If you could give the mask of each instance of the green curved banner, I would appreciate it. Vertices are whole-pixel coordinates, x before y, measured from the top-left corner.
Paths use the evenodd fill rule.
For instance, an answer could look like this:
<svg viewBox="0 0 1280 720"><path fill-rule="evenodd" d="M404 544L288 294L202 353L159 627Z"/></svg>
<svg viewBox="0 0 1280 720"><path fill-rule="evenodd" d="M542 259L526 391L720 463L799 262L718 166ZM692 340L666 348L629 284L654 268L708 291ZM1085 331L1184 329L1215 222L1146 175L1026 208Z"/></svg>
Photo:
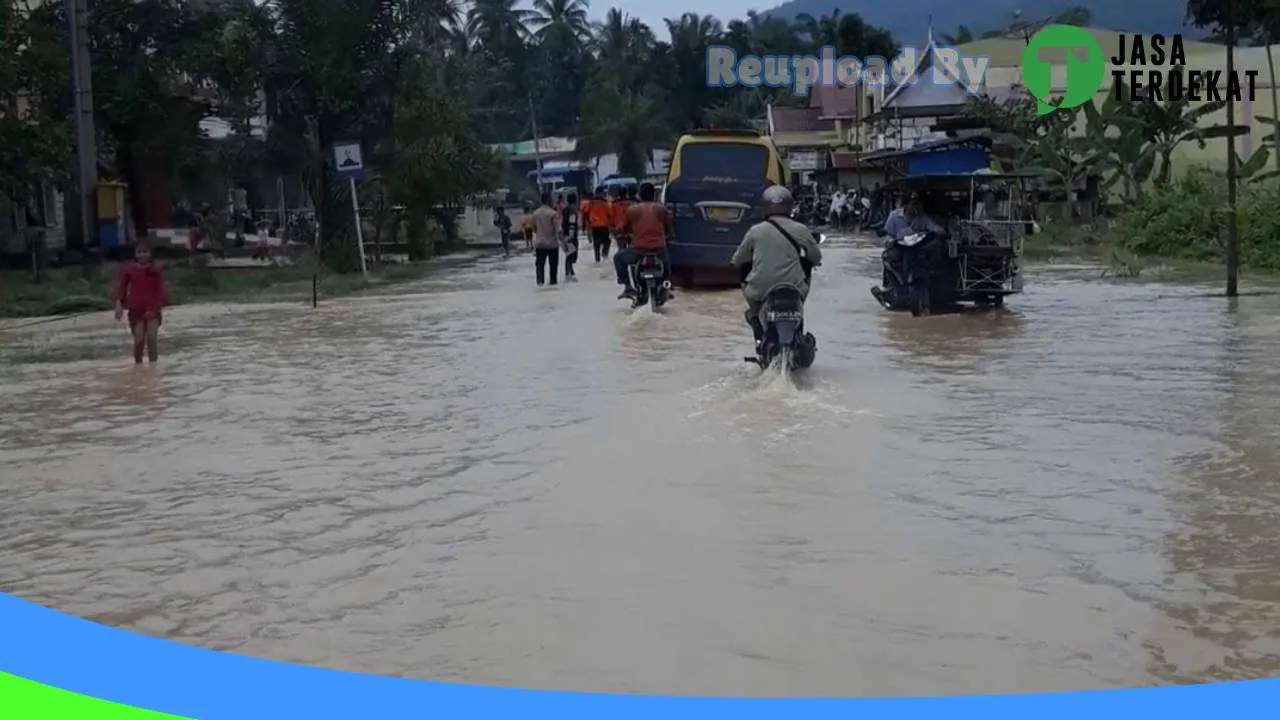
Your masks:
<svg viewBox="0 0 1280 720"><path fill-rule="evenodd" d="M6 673L0 673L0 716L8 720L193 720L188 718L127 706L58 689Z"/></svg>

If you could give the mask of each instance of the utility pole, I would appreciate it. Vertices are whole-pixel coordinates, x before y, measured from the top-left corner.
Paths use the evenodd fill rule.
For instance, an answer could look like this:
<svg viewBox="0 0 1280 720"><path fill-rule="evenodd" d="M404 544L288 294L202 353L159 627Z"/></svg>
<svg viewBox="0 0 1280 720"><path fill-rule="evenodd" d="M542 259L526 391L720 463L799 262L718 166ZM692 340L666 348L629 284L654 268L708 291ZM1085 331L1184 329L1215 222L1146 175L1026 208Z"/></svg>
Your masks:
<svg viewBox="0 0 1280 720"><path fill-rule="evenodd" d="M92 80L88 0L65 0L70 41L77 165L76 182L78 202L73 205L80 224L77 230L85 256L83 262L84 276L89 277L94 272L93 263L97 252L94 229L96 222L93 197L98 181L98 173Z"/></svg>
<svg viewBox="0 0 1280 720"><path fill-rule="evenodd" d="M538 188L539 196L543 189L543 142L538 136L538 111L534 110L534 95L530 91L529 98L529 123L534 131L534 163L538 164Z"/></svg>
<svg viewBox="0 0 1280 720"><path fill-rule="evenodd" d="M530 116L531 128L535 145L535 161L538 173L538 181L539 187L541 187L543 166L541 155L540 139L538 129L536 112L532 92L528 96L528 104Z"/></svg>
<svg viewBox="0 0 1280 720"><path fill-rule="evenodd" d="M1237 162L1235 136L1235 102L1229 97L1227 101L1228 151L1227 177L1228 191L1226 259L1227 268L1226 297L1231 298L1238 297L1239 265L1239 235L1237 205ZM1235 69L1234 54L1237 41L1235 22L1235 0L1226 0L1224 13L1227 47L1226 77L1234 77Z"/></svg>

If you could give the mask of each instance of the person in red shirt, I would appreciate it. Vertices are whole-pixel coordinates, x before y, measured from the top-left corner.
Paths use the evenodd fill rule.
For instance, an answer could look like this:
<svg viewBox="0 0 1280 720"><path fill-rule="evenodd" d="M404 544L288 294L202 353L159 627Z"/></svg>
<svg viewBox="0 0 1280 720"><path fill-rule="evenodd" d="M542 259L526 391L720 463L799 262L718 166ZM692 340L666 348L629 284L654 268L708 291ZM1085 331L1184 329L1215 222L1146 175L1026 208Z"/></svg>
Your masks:
<svg viewBox="0 0 1280 720"><path fill-rule="evenodd" d="M637 263L642 255L653 253L660 255L664 271L669 271L669 256L667 242L673 229L673 219L666 207L656 201L656 188L650 183L644 183L640 189L640 202L629 206L624 217L622 231L631 237L631 245L618 251L614 256L614 261L618 284L625 287L618 299L637 299L636 291L632 286L630 267Z"/></svg>
<svg viewBox="0 0 1280 720"><path fill-rule="evenodd" d="M135 248L135 259L122 269L112 300L115 308L115 317L118 321L127 314L128 320L134 343L133 348L135 363L142 363L144 348L150 363L158 360L158 330L162 320L162 309L169 301L166 283L160 265L152 258L151 247L139 242Z"/></svg>

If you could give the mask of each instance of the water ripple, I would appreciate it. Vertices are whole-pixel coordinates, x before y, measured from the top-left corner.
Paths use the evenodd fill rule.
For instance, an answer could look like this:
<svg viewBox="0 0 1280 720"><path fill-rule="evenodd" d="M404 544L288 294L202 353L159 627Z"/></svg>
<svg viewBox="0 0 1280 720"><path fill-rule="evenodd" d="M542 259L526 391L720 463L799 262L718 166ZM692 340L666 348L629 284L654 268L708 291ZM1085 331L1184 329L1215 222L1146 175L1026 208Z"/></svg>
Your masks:
<svg viewBox="0 0 1280 720"><path fill-rule="evenodd" d="M1280 381L1280 301L1264 295L1229 304L1190 287L1098 282L1091 268L1040 270L1007 311L920 319L880 312L864 289L878 272L873 251L859 240L832 246L808 310L820 347L817 366L795 378L742 364L749 342L736 293L683 292L660 314L614 304L611 267L583 263L580 284L535 290L527 257L464 264L407 289L309 306L179 306L166 315L164 358L157 368L127 366L124 330L104 315L0 332L0 427L6 500L0 512L0 588L91 619L217 649L366 672L562 689L693 694L865 695L1018 692L1146 685L1269 676L1280 670L1279 406L1269 400Z"/></svg>

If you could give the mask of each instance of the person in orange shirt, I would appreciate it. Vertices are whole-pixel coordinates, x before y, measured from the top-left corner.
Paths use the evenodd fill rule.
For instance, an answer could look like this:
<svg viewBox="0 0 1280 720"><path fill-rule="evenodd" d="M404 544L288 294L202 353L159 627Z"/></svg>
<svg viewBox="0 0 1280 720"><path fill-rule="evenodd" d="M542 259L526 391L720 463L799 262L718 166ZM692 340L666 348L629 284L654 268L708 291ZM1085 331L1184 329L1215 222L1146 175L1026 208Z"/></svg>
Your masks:
<svg viewBox="0 0 1280 720"><path fill-rule="evenodd" d="M630 237L624 228L627 209L634 203L629 189L619 188L614 191L614 199L611 205L611 225L617 240L617 245L620 250L630 245Z"/></svg>
<svg viewBox="0 0 1280 720"><path fill-rule="evenodd" d="M586 214L585 225L590 228L591 238L596 262L609 257L612 210L609 202L601 188L597 188L590 199L586 203Z"/></svg>
<svg viewBox="0 0 1280 720"><path fill-rule="evenodd" d="M633 304L638 302L636 291L632 286L631 266L638 262L642 255L653 253L660 255L665 273L669 271L670 261L667 243L673 229L673 219L666 207L656 201L656 190L652 184L644 183L640 189L640 202L629 206L624 219L623 231L632 237L632 243L627 247L621 249L613 256L618 285L625 286L618 299L631 299Z"/></svg>

